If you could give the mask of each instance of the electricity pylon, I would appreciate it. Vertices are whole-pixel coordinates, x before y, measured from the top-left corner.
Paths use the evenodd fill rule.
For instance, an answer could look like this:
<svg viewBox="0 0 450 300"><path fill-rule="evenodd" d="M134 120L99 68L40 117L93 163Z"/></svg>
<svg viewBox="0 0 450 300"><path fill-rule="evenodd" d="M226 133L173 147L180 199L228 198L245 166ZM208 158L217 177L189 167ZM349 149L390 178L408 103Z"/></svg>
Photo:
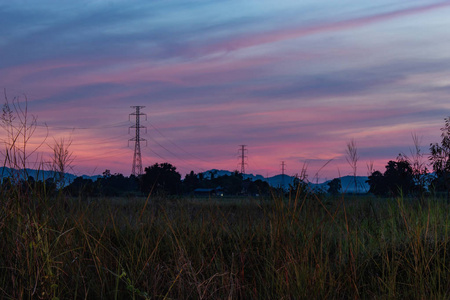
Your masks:
<svg viewBox="0 0 450 300"><path fill-rule="evenodd" d="M239 163L241 166L241 174L244 174L245 172L245 165L247 165L247 163L245 163L245 158L247 158L247 156L245 154L247 150L247 149L244 148L248 145L239 145L240 147L239 151L241 152L240 156L241 162Z"/></svg>
<svg viewBox="0 0 450 300"><path fill-rule="evenodd" d="M140 109L146 107L144 106L132 106L130 107L135 109L135 113L130 113L129 116L135 116L136 122L135 120L135 125L129 127L129 129L135 128L135 137L128 140L130 141L134 141L135 143L135 147L133 160L132 167L132 175L137 176L142 175L143 173L142 160L141 156L140 143L142 141L146 141L146 139L141 138L140 135L140 130L141 128L145 128L146 130L146 126L144 126L140 125L140 116L146 116L146 114L140 112Z"/></svg>

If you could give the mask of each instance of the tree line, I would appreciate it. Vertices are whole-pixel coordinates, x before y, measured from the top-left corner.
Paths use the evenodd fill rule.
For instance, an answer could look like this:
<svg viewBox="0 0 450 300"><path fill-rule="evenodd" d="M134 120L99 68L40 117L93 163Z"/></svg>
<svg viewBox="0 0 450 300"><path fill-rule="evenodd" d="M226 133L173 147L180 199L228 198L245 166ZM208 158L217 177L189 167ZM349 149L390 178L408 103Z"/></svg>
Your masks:
<svg viewBox="0 0 450 300"><path fill-rule="evenodd" d="M377 171L372 172L367 181L370 187L369 192L375 195L384 197L389 196L397 196L401 195L408 196L422 196L426 193L445 193L448 199L450 198L450 117L447 117L441 130L441 139L440 143L430 143L430 153L428 157L428 164L422 159L423 155L421 152L416 139L414 139L415 145L415 151L409 156L400 153L395 161L390 160L385 167L384 173ZM431 166L432 173L427 169Z"/></svg>
<svg viewBox="0 0 450 300"><path fill-rule="evenodd" d="M181 175L172 164L166 162L164 163L157 163L145 168L144 174L138 177L132 176L126 177L121 174L111 174L109 170L104 171L102 176L95 181L81 177L78 177L63 190L72 196L116 196L137 195L141 194L146 195L150 194L155 195L193 195L199 189L215 189L219 187L228 195L237 195L241 194L250 195L268 195L270 192L270 187L268 183L261 180L252 181L251 179L244 179L242 174L236 171L229 175L218 176L212 171L207 178L204 173L197 174L193 171L186 175L183 181Z"/></svg>

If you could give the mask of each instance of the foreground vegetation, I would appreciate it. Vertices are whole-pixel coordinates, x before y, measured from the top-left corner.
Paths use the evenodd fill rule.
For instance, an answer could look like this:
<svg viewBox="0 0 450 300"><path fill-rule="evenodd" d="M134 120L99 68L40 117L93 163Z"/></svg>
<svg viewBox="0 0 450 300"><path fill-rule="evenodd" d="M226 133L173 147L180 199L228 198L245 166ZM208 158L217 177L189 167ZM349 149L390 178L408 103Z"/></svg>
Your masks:
<svg viewBox="0 0 450 300"><path fill-rule="evenodd" d="M274 196L268 199L230 198L213 199L177 198L103 198L87 199L59 196L50 198L14 189L3 190L1 196L0 225L1 254L0 259L0 294L3 299L39 298L50 299L187 299L243 299L268 298L272 299L315 298L448 298L450 294L450 267L449 206L446 202L436 198L420 201L416 199L377 199L366 196L323 198L314 195L282 197Z"/></svg>
<svg viewBox="0 0 450 300"><path fill-rule="evenodd" d="M431 145L433 168L438 177L432 185L438 192L448 191L445 200L435 196L426 199L423 189L407 189L420 183L426 170L420 162L420 151L412 160L404 159L391 163L384 174L372 173L373 185L381 195L388 195L392 198L374 198L367 196L345 196L339 194L340 182L336 182L329 196L308 191L304 182L300 180L290 196L274 194L263 198L225 198L157 197L169 189L150 178L145 186L148 198L131 197L137 193L127 193L128 197L112 198L123 178L106 172L95 197L90 197L84 181L79 179L81 189L66 189L64 175L71 161L70 142L55 140L51 168L57 176L54 180L34 179L22 174L33 155L46 140L30 151L27 145L38 123L16 100L11 107L6 99L0 123L6 133L5 150L2 154L4 167L17 171L0 185L0 299L253 299L346 298L450 298L449 245L450 118L446 119L442 143ZM192 173L187 179L188 191L206 182ZM350 161L355 175L358 156L353 142L349 147ZM408 179L385 190L378 189L395 178L404 178ZM237 175L225 179L231 182L241 178ZM168 165L162 165L173 175L175 170ZM229 185L242 192L242 187L233 183ZM46 170L43 162L37 169ZM132 190L134 185L124 185Z"/></svg>

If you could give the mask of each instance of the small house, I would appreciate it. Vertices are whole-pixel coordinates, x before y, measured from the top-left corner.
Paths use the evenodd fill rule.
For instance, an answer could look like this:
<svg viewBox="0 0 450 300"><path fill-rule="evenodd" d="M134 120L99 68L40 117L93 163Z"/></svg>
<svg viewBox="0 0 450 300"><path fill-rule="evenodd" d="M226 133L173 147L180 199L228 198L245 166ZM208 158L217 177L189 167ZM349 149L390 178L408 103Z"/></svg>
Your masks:
<svg viewBox="0 0 450 300"><path fill-rule="evenodd" d="M212 188L198 188L194 190L194 195L199 196L218 196L222 197L224 195L223 188L219 186L220 187Z"/></svg>

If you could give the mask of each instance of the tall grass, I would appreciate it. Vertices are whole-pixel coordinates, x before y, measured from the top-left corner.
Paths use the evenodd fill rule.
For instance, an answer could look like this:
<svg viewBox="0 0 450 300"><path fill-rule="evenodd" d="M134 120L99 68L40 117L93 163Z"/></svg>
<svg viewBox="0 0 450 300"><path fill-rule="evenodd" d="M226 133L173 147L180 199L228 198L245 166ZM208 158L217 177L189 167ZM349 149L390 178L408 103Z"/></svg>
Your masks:
<svg viewBox="0 0 450 300"><path fill-rule="evenodd" d="M185 298L211 299L286 298L373 298L445 298L449 296L449 264L447 255L449 247L448 204L438 199L429 200L425 206L415 199L377 199L357 197L329 200L316 197L290 200L281 197L263 200L239 200L151 199L148 204L145 199L101 199L37 198L32 194L18 196L13 189L2 192L2 204L0 218L0 237L2 241L0 261L0 293L4 299L30 298L63 299L88 298L116 299Z"/></svg>

